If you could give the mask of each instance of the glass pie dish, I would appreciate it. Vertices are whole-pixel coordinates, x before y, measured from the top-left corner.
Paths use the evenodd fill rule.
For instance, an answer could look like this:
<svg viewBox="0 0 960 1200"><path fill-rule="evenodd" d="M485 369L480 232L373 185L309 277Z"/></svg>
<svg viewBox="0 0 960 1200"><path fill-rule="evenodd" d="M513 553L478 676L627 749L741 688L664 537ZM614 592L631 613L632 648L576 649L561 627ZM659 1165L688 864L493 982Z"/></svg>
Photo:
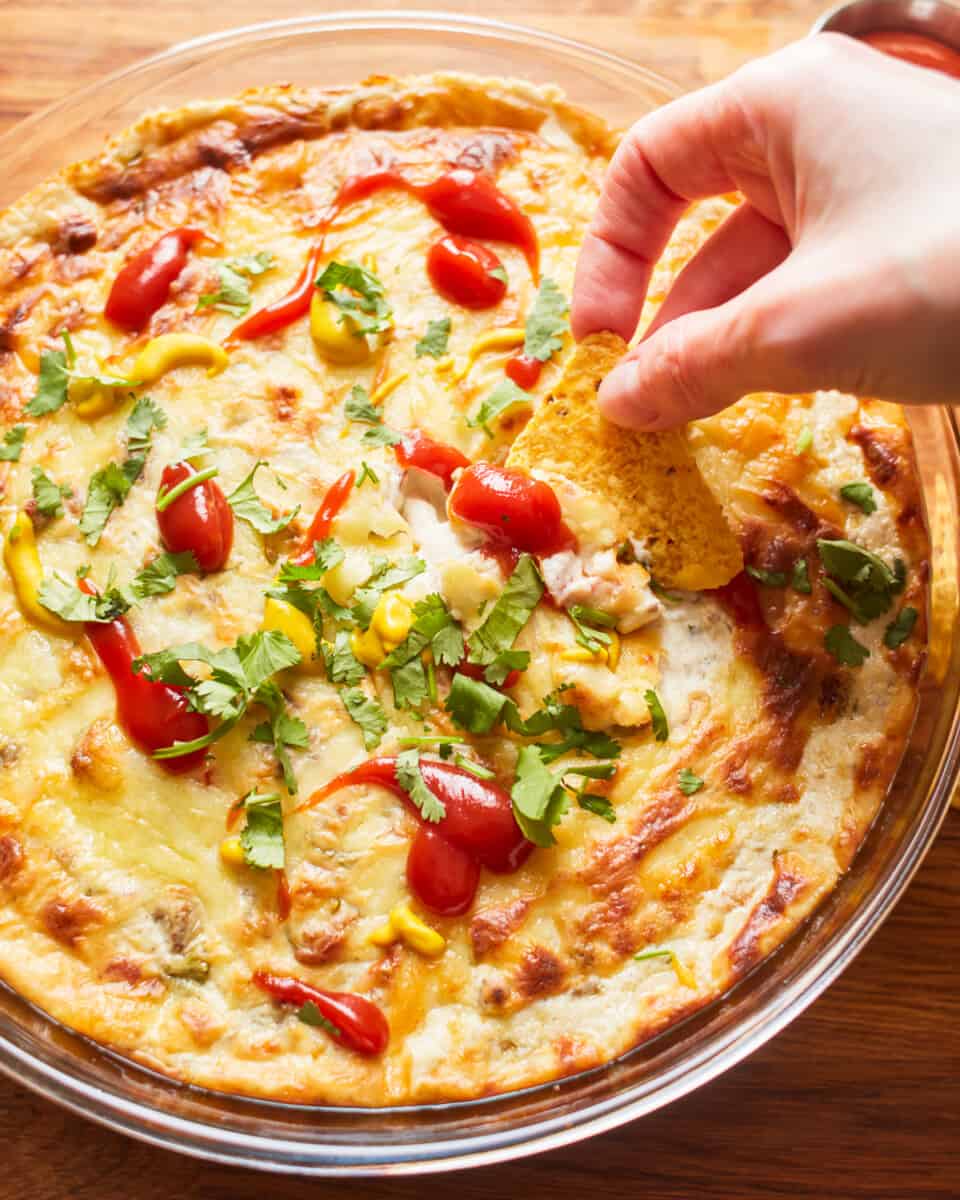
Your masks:
<svg viewBox="0 0 960 1200"><path fill-rule="evenodd" d="M50 1099L114 1128L158 1145L230 1164L317 1175L422 1172L488 1163L573 1142L645 1114L690 1091L740 1060L801 1012L857 954L900 896L936 833L953 792L960 755L960 651L953 636L957 613L957 498L960 493L960 448L954 416L944 409L916 412L913 423L933 546L930 660L913 733L891 793L846 877L798 933L720 1000L614 1063L555 1083L476 1102L382 1109L293 1106L234 1097L176 1084L73 1034L6 989L0 989L0 1068ZM346 84L373 74L404 74L449 69L559 84L572 101L621 126L676 94L671 85L638 66L581 45L535 31L437 14L343 14L267 24L193 41L122 72L32 117L0 141L0 205L9 202L64 163L95 153L103 137L130 124L141 112L275 82L316 83L319 71L325 84Z"/></svg>

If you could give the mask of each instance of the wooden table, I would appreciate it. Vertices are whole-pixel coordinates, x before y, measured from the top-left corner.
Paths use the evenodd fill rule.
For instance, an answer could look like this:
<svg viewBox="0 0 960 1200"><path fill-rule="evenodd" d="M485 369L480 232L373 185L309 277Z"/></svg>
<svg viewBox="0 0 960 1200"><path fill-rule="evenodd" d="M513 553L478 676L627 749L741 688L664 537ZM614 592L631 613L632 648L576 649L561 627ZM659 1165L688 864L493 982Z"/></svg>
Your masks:
<svg viewBox="0 0 960 1200"><path fill-rule="evenodd" d="M309 1184L209 1166L135 1143L76 1119L5 1080L0 1081L0 1136L6 1166L0 1173L0 1200L84 1200L297 1197L312 1194L403 1200L456 1193L465 1200L649 1196L669 1200L871 1197L952 1198L960 1194L960 973L957 931L960 920L960 817L952 817L897 911L843 978L773 1043L711 1085L662 1112L589 1143L512 1165L427 1181ZM295 16L322 6L277 0L266 6L245 0L6 0L1 6L5 46L0 81L0 133L34 110L105 73L183 38L272 17ZM433 3L438 7L532 24L650 63L688 87L722 76L745 60L803 35L820 7L808 0L576 0L473 0L461 5Z"/></svg>

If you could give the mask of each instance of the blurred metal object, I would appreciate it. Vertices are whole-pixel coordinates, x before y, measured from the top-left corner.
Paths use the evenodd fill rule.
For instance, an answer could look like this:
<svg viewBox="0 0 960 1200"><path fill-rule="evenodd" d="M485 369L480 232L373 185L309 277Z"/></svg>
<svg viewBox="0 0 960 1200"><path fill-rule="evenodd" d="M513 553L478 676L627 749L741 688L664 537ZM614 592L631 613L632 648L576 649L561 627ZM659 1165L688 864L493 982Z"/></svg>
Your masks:
<svg viewBox="0 0 960 1200"><path fill-rule="evenodd" d="M848 0L824 12L814 24L811 32L839 32L855 37L883 31L918 33L924 35L960 51L960 7L945 0Z"/></svg>

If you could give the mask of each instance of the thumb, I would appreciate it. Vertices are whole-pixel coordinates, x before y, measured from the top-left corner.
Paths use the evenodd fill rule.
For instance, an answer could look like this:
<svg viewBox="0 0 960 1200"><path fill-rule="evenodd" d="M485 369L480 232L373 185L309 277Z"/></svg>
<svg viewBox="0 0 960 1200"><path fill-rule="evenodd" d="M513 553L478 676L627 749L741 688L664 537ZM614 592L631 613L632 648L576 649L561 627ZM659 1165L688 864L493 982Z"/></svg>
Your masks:
<svg viewBox="0 0 960 1200"><path fill-rule="evenodd" d="M784 309L779 268L734 298L713 308L683 314L663 325L632 349L604 380L598 394L599 407L608 420L630 428L649 430L667 429L712 414L754 391L798 392L824 385L823 373L810 356L796 352L800 347L784 345L774 314Z"/></svg>

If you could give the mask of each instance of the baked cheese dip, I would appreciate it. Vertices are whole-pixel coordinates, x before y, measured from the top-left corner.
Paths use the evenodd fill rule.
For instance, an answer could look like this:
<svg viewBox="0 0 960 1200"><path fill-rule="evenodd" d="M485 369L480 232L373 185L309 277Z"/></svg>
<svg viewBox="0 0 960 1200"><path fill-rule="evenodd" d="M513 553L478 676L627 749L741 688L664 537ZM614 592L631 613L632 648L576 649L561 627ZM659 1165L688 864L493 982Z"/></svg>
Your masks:
<svg viewBox="0 0 960 1200"><path fill-rule="evenodd" d="M569 1075L614 1059L719 996L785 940L847 869L894 775L911 725L926 647L927 541L911 438L899 408L837 393L753 396L678 433L643 436L606 426L593 404L597 383L625 348L609 334L573 346L566 321L576 256L617 136L554 90L497 80L438 74L325 91L276 87L151 115L0 213L0 462L4 565L0 577L0 977L59 1021L144 1065L192 1085L285 1101L376 1106L477 1098ZM686 260L736 203L734 196L691 209L657 270L646 321Z"/></svg>

